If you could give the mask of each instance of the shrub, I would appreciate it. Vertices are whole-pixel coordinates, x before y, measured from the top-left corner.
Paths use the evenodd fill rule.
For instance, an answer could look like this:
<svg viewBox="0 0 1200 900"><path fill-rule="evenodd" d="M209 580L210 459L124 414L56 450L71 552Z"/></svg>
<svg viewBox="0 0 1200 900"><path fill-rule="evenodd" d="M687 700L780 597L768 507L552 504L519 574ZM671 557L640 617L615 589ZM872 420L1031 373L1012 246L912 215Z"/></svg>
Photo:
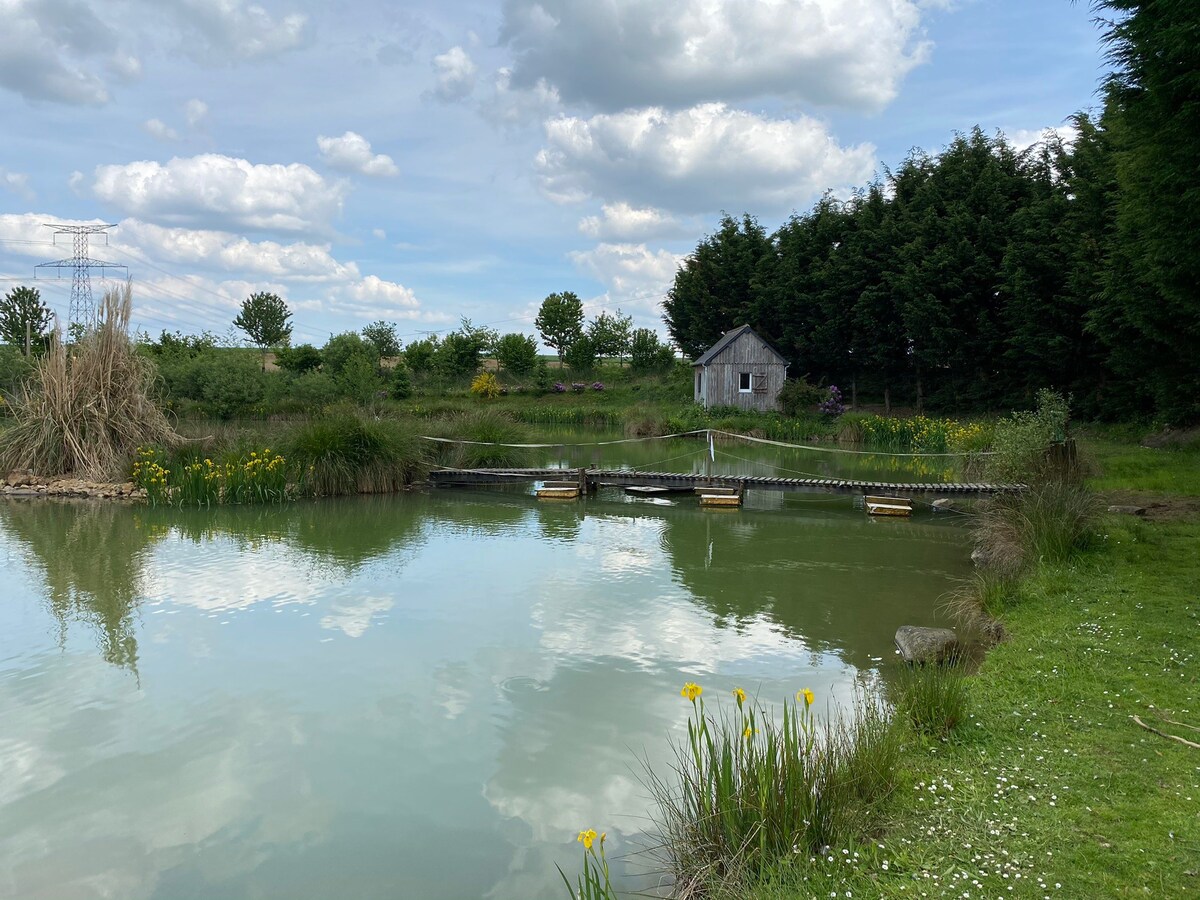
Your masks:
<svg viewBox="0 0 1200 900"><path fill-rule="evenodd" d="M823 399L824 395L820 389L808 383L804 377L797 379L788 379L784 384L778 396L778 400L781 411L786 415L792 417L797 417L810 410Z"/></svg>
<svg viewBox="0 0 1200 900"><path fill-rule="evenodd" d="M1043 389L1038 392L1036 409L1032 411L1015 412L1008 418L997 423L993 441L994 454L987 462L985 471L989 479L998 482L1027 482L1044 479L1058 474L1047 465L1047 450L1052 442L1065 440L1069 416L1068 400L1054 391Z"/></svg>
<svg viewBox="0 0 1200 900"><path fill-rule="evenodd" d="M308 371L292 379L288 387L288 397L301 409L311 412L334 402L338 396L338 386L329 375L318 371Z"/></svg>
<svg viewBox="0 0 1200 900"><path fill-rule="evenodd" d="M498 380L494 374L489 372L483 372L476 376L471 383L471 393L483 399L494 399L501 395L501 386Z"/></svg>
<svg viewBox="0 0 1200 900"><path fill-rule="evenodd" d="M35 359L31 357L26 357L21 350L15 347L5 346L0 348L0 398L9 403L13 397L19 394L21 388L25 381L33 371L35 366Z"/></svg>
<svg viewBox="0 0 1200 900"><path fill-rule="evenodd" d="M831 385L828 389L826 396L819 405L818 409L822 414L835 417L843 414L846 410L840 389L835 385Z"/></svg>
<svg viewBox="0 0 1200 900"><path fill-rule="evenodd" d="M297 375L318 369L322 365L323 359L321 351L310 344L305 343L295 347L285 346L279 348L275 354L276 364L282 369Z"/></svg>
<svg viewBox="0 0 1200 900"><path fill-rule="evenodd" d="M642 328L633 331L630 344L631 368L639 373L663 372L670 369L674 361L674 353L670 346L662 344L654 330Z"/></svg>
<svg viewBox="0 0 1200 900"><path fill-rule="evenodd" d="M590 372L595 368L597 354L595 345L591 338L585 334L578 337L565 349L564 360L566 364L573 372L578 373Z"/></svg>
<svg viewBox="0 0 1200 900"><path fill-rule="evenodd" d="M336 378L342 375L353 359L365 359L371 367L378 368L379 357L373 345L366 341L357 332L344 332L330 338L321 352L323 360L323 371Z"/></svg>
<svg viewBox="0 0 1200 900"><path fill-rule="evenodd" d="M412 378L410 370L402 357L396 363L391 372L389 383L389 394L394 399L401 400L409 398L412 394Z"/></svg>
<svg viewBox="0 0 1200 900"><path fill-rule="evenodd" d="M371 402L381 390L382 384L379 376L378 361L366 354L356 353L348 358L335 379L340 392L343 396L359 404L366 404Z"/></svg>
<svg viewBox="0 0 1200 900"><path fill-rule="evenodd" d="M494 350L497 361L504 370L517 375L526 375L533 371L538 361L538 346L535 338L519 333L511 333L503 336L497 341Z"/></svg>
<svg viewBox="0 0 1200 900"><path fill-rule="evenodd" d="M438 346L438 340L436 335L422 340L409 343L403 352L403 358L411 372L418 374L428 373L432 368Z"/></svg>
<svg viewBox="0 0 1200 900"><path fill-rule="evenodd" d="M593 390L599 392L604 390L605 386L603 382L595 381L591 386Z"/></svg>
<svg viewBox="0 0 1200 900"><path fill-rule="evenodd" d="M194 357L185 368L185 397L197 400L203 413L215 418L226 419L244 415L264 399L267 375L262 372L260 364L250 357L241 353L219 355L214 351Z"/></svg>

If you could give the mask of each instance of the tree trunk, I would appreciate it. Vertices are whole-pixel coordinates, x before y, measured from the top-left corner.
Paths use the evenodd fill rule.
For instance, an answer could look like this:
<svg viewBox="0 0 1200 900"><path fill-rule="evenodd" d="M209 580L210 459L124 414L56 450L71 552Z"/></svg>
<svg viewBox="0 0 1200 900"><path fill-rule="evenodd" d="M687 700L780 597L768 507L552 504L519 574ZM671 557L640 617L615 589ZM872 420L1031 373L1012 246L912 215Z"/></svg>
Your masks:
<svg viewBox="0 0 1200 900"><path fill-rule="evenodd" d="M885 385L884 395L885 416L891 416L890 386Z"/></svg>

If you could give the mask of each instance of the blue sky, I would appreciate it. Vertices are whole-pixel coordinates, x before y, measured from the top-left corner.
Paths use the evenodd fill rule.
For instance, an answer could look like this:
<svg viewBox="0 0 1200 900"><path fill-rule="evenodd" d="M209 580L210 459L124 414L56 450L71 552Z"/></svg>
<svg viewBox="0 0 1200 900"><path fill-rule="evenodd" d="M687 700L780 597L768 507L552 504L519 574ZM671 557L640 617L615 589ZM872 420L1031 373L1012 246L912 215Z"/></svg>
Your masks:
<svg viewBox="0 0 1200 900"><path fill-rule="evenodd" d="M0 289L32 280L34 264L70 253L50 245L46 221L116 222L109 247L93 246L93 256L127 264L135 283L135 323L146 330L227 331L242 299L253 290L275 290L294 308L295 342L316 342L379 318L396 321L404 337L453 328L459 317L529 334L540 299L552 291L574 290L592 311L620 308L661 333L660 304L679 261L726 211L754 213L769 230L831 188L842 193L919 146L934 151L976 124L1026 144L1076 111L1095 106L1103 54L1086 3L1052 0L525 0L403 3L286 0L0 0L0 109L8 126L0 150ZM65 317L70 282L38 281L46 300Z"/></svg>

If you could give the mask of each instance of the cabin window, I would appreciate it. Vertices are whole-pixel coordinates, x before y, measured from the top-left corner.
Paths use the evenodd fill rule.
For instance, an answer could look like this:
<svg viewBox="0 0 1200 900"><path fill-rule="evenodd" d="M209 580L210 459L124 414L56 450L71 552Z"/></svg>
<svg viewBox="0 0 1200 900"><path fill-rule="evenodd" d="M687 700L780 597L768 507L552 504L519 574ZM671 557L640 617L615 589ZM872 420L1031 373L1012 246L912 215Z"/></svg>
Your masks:
<svg viewBox="0 0 1200 900"><path fill-rule="evenodd" d="M752 377L751 373L743 372L739 374L739 392L751 392L752 388Z"/></svg>

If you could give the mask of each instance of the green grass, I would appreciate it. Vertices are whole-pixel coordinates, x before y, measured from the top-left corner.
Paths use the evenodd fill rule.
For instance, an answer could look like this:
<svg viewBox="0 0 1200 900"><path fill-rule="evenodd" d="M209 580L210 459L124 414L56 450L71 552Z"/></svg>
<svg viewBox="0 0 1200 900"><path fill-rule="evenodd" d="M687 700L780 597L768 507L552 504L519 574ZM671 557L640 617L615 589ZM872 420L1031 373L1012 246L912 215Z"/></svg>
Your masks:
<svg viewBox="0 0 1200 900"><path fill-rule="evenodd" d="M1101 492L1124 491L1169 494L1192 497L1200 496L1200 443L1177 447L1149 448L1140 446L1135 441L1119 439L1113 430L1088 429L1082 441L1093 466L1099 471L1088 482L1093 489Z"/></svg>
<svg viewBox="0 0 1200 900"><path fill-rule="evenodd" d="M1009 638L989 652L976 675L963 681L969 712L950 742L911 731L901 762L900 784L887 826L870 840L793 858L755 885L713 896L762 900L802 897L960 897L1097 898L1193 896L1200 888L1200 751L1142 730L1132 716L1160 730L1200 743L1200 563L1200 522L1149 523L1129 517L1100 519L1087 546L1063 562L1044 561L1020 581L1007 583L993 606L1000 609ZM1118 436L1108 434L1085 441L1103 469L1095 480L1113 490L1185 489L1193 480L1194 450L1162 451L1148 467L1131 463L1143 454Z"/></svg>

